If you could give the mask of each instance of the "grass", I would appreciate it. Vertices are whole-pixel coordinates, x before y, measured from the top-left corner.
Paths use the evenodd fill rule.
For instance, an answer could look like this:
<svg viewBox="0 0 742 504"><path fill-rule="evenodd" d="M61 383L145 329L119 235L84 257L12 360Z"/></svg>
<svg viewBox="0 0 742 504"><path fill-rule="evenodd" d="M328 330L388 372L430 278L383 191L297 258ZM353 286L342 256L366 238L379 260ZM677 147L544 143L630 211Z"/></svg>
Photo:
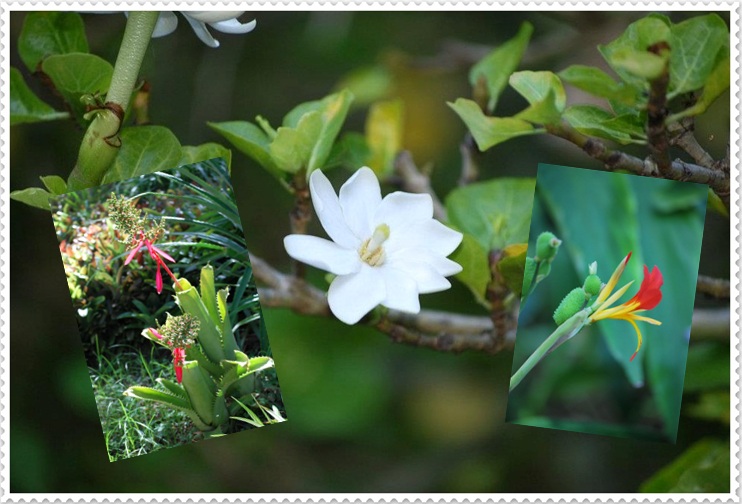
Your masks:
<svg viewBox="0 0 742 504"><path fill-rule="evenodd" d="M155 386L155 378L161 376L169 376L174 374L170 355L162 349L153 347L151 353L144 353L131 347L118 347L113 355L99 355L97 366L89 369L108 454L111 461L118 460L153 452L163 448L173 447L192 442L203 437L184 413L152 402L141 401L123 396L123 392L129 387L135 385Z"/></svg>

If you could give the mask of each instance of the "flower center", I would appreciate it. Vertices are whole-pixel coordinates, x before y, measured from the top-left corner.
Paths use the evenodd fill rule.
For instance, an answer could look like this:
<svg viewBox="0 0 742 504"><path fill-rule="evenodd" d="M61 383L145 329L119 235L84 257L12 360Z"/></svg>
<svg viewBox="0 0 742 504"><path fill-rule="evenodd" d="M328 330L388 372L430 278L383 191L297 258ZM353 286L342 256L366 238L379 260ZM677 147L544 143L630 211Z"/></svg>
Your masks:
<svg viewBox="0 0 742 504"><path fill-rule="evenodd" d="M389 238L390 232L389 226L385 224L380 224L374 231L373 235L363 243L359 250L359 255L361 260L372 266L380 266L384 261L385 257L384 250L382 246L385 241Z"/></svg>

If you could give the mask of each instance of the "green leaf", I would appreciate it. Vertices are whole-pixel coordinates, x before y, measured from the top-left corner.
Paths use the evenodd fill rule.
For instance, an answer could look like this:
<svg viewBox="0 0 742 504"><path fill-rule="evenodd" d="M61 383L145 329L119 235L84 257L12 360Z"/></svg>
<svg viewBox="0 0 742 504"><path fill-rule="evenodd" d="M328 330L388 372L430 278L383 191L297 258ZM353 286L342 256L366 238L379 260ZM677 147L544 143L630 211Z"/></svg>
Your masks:
<svg viewBox="0 0 742 504"><path fill-rule="evenodd" d="M95 55L84 53L71 53L50 56L42 62L42 70L51 80L55 87L61 94L70 106L79 122L84 122L85 106L80 100L83 95L105 94L108 90L113 72L113 68L110 63Z"/></svg>
<svg viewBox="0 0 742 504"><path fill-rule="evenodd" d="M525 71L521 72L516 72L510 76L510 85L533 107L540 106L553 111L558 116L564 109L567 103L567 96L562 85L562 82L556 74L552 72L540 72ZM532 121L535 122L548 122L546 121ZM552 122L555 117L550 117Z"/></svg>
<svg viewBox="0 0 742 504"><path fill-rule="evenodd" d="M730 444L713 439L702 439L694 444L670 464L659 471L641 485L638 491L648 493L685 492L708 493L728 493L730 489Z"/></svg>
<svg viewBox="0 0 742 504"><path fill-rule="evenodd" d="M60 112L55 110L36 96L26 84L21 73L17 68L10 67L10 126L18 124L65 119L70 115L66 112Z"/></svg>
<svg viewBox="0 0 742 504"><path fill-rule="evenodd" d="M498 144L516 137L541 132L537 130L528 122L522 119L493 117L486 116L475 102L467 99L459 98L453 103L448 102L449 106L455 111L468 127L480 150L484 151Z"/></svg>
<svg viewBox="0 0 742 504"><path fill-rule="evenodd" d="M216 292L214 284L214 274L213 267L210 265L201 268L200 279L200 296L214 324L218 325L222 322L217 308Z"/></svg>
<svg viewBox="0 0 742 504"><path fill-rule="evenodd" d="M646 89L647 85L646 79L636 76L622 65L626 50L646 52L651 45L661 41L670 42L670 20L664 15L652 14L629 25L622 35L608 44L598 47L605 60L624 82L640 90ZM615 56L618 55L618 61L614 61Z"/></svg>
<svg viewBox="0 0 742 504"><path fill-rule="evenodd" d="M156 382L166 388L168 392L187 401L188 397L186 392L184 388L179 384L163 378L157 378Z"/></svg>
<svg viewBox="0 0 742 504"><path fill-rule="evenodd" d="M218 290L216 298L220 321L217 325L222 335L224 353L228 358L232 358L239 349L233 334L230 318L227 306L227 299L229 292L229 288Z"/></svg>
<svg viewBox="0 0 742 504"><path fill-rule="evenodd" d="M323 171L326 171L335 167L343 166L353 171L366 164L368 159L371 155L371 151L366 141L366 137L360 133L352 132L348 132L343 135L334 145L332 150L326 162Z"/></svg>
<svg viewBox="0 0 742 504"><path fill-rule="evenodd" d="M632 106L636 103L636 91L622 83L617 82L603 71L595 67L582 65L573 65L558 73L561 79L577 88L587 92L595 96L617 101L627 105Z"/></svg>
<svg viewBox="0 0 742 504"><path fill-rule="evenodd" d="M527 47L534 28L529 22L524 22L515 36L495 49L471 68L469 75L469 82L475 88L480 78L484 78L489 96L487 108L490 112L495 109L500 95L507 84L510 76L517 68Z"/></svg>
<svg viewBox="0 0 742 504"><path fill-rule="evenodd" d="M637 117L624 115L617 117L602 108L590 105L578 105L567 108L562 116L570 125L583 134L596 136L614 141L623 145L631 143L643 143L646 136L644 130Z"/></svg>
<svg viewBox="0 0 742 504"><path fill-rule="evenodd" d="M36 71L44 58L58 54L64 54L76 52L81 53L87 53L89 49L85 33L84 23L80 15L74 12L30 12L25 18L18 41L18 50L22 60L29 70Z"/></svg>
<svg viewBox="0 0 742 504"><path fill-rule="evenodd" d="M697 16L672 26L671 31L670 79L668 96L671 98L683 93L696 90L705 86L707 81L717 65L719 52L729 45L729 30L724 20L714 13L703 16Z"/></svg>
<svg viewBox="0 0 742 504"><path fill-rule="evenodd" d="M486 299L486 289L491 277L488 258L488 253L472 235L463 232L463 238L462 242L449 258L462 266L463 270L454 277L469 288L478 302L489 309L489 303Z"/></svg>
<svg viewBox="0 0 742 504"><path fill-rule="evenodd" d="M148 387L138 386L134 386L127 389L123 394L128 397L132 397L143 400L155 401L180 410L190 410L191 406L187 398L183 398L180 394L177 395L170 392L163 391Z"/></svg>
<svg viewBox="0 0 742 504"><path fill-rule="evenodd" d="M730 66L731 64L729 46L728 41L719 52L715 66L709 75L707 79L701 95L697 100L695 104L687 109L671 116L668 121L678 120L683 117L698 115L704 113L713 102L730 87Z"/></svg>
<svg viewBox="0 0 742 504"><path fill-rule="evenodd" d="M228 170L231 170L231 161L232 155L231 150L217 143L205 143L197 146L182 146L180 159L178 163L179 166L205 161L216 158L223 158L226 162Z"/></svg>
<svg viewBox="0 0 742 504"><path fill-rule="evenodd" d="M612 64L615 68L619 68L632 75L643 79L650 80L656 79L665 71L668 55L660 55L650 52L637 50L630 48L622 48L615 51L612 55Z"/></svg>
<svg viewBox="0 0 742 504"><path fill-rule="evenodd" d="M446 204L449 220L456 228L471 235L485 251L501 249L510 244L527 242L528 238L531 212L533 204L535 180L530 178L500 178L493 180L476 183L453 190L446 199Z"/></svg>
<svg viewBox="0 0 742 504"><path fill-rule="evenodd" d="M188 395L192 409L196 412L203 423L209 426L215 426L214 421L214 407L216 399L217 388L209 373L200 367L196 361L186 361L183 365L183 375L182 384Z"/></svg>
<svg viewBox="0 0 742 504"><path fill-rule="evenodd" d="M324 168L324 165L331 151L332 147L345 119L351 103L354 98L352 93L347 89L322 99L322 119L323 127L319 138L313 150L307 166L307 177L316 169Z"/></svg>
<svg viewBox="0 0 742 504"><path fill-rule="evenodd" d="M527 248L527 243L510 245L504 249L505 253L503 257L497 264L498 271L502 276L508 288L519 296L521 296L523 283Z"/></svg>
<svg viewBox="0 0 742 504"><path fill-rule="evenodd" d="M101 184L105 184L176 167L181 157L181 145L173 133L167 127L151 125L147 126L136 126L124 128L120 133L121 145L113 164L103 177Z"/></svg>
<svg viewBox="0 0 742 504"><path fill-rule="evenodd" d="M198 340L206 355L213 362L219 362L226 358L222 345L222 336L218 328L218 325L214 323L208 310L195 288L189 285L185 280L181 279L180 282L184 289L176 292L176 296L177 302L183 312L191 315L198 319L200 323L198 336Z"/></svg>
<svg viewBox="0 0 742 504"><path fill-rule="evenodd" d="M394 172L394 161L402 146L404 104L400 99L374 103L369 111L365 126L366 136L366 143L371 152L365 164L372 169L379 178L383 178Z"/></svg>
<svg viewBox="0 0 742 504"><path fill-rule="evenodd" d="M28 205L46 210L50 210L49 198L53 195L44 189L36 187L13 191L10 194L10 198Z"/></svg>
<svg viewBox="0 0 742 504"><path fill-rule="evenodd" d="M280 180L284 180L284 174L280 171L271 157L269 149L270 140L264 131L256 125L246 121L232 121L219 123L209 122L208 125L218 133L226 138L235 148L255 161L262 167Z"/></svg>
<svg viewBox="0 0 742 504"><path fill-rule="evenodd" d="M50 192L55 195L63 194L67 192L67 185L65 181L60 176L54 175L49 176L44 176L40 177L41 181Z"/></svg>
<svg viewBox="0 0 742 504"><path fill-rule="evenodd" d="M315 110L302 116L295 128L283 127L278 128L276 137L270 145L269 150L271 156L277 167L282 171L293 174L307 167L314 148L319 140L323 126L321 113Z"/></svg>
<svg viewBox="0 0 742 504"><path fill-rule="evenodd" d="M671 441L676 438L682 398L682 389L688 352L688 338L691 328L696 289L696 280L701 251L708 185L629 176L632 191L637 197L639 204L636 212L641 218L641 246L646 263L650 266L657 264L663 272L662 302L646 315L663 322L661 326L642 326L642 332L645 336L647 373L658 408L665 422L665 433ZM657 196L668 193L671 186L685 186L681 192L686 203L671 213L668 208L656 209ZM696 205L687 203L688 191L696 191ZM638 273L634 278L643 278Z"/></svg>

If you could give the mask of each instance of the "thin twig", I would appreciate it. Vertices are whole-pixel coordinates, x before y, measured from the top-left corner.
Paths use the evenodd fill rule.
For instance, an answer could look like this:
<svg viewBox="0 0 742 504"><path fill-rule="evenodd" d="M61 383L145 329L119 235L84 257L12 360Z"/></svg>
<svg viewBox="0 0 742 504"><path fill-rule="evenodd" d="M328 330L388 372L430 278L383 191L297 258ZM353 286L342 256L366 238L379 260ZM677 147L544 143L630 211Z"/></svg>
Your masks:
<svg viewBox="0 0 742 504"><path fill-rule="evenodd" d="M625 170L639 175L655 177L662 177L655 163L650 160L644 160L620 151L612 150L601 140L583 135L565 123L557 125L550 125L546 127L549 133L564 139L579 147L591 157L602 162L607 170ZM730 181L729 174L719 170L706 168L702 166L676 159L671 164L666 178L681 181L687 181L708 184L721 199L725 206L729 209L730 187Z"/></svg>
<svg viewBox="0 0 742 504"><path fill-rule="evenodd" d="M496 353L513 344L515 333L513 327L504 335L495 335L492 322L488 317L467 315L431 310L423 310L419 313L414 314L390 310L379 321L363 320L388 335L396 342L454 353L469 350ZM250 258L255 278L269 287L258 287L261 304L266 307L289 308L302 315L331 316L325 292L294 276L281 273L262 259L251 254Z"/></svg>
<svg viewBox="0 0 742 504"><path fill-rule="evenodd" d="M434 213L434 217L443 222L447 221L446 209L431 186L430 177L419 170L414 161L410 152L405 150L400 152L397 156L394 164L395 170L401 179L403 189L409 192L429 194L433 201Z"/></svg>
<svg viewBox="0 0 742 504"><path fill-rule="evenodd" d="M682 149L693 158L695 163L706 168L714 169L716 163L712 157L698 142L694 134L695 125L693 117L687 117L678 122L667 125L667 130L670 135L670 143Z"/></svg>
<svg viewBox="0 0 742 504"><path fill-rule="evenodd" d="M492 320L486 316L467 315L433 310L423 310L416 314L391 310L379 320L367 322L386 334L395 342L442 351L455 353L470 350L494 354L513 346L515 341L515 327L511 326L504 335L495 334ZM300 314L327 317L331 315L325 292L296 277L282 273L259 257L251 254L250 258L255 279L268 287L258 287L261 304L265 307L288 308ZM694 338L729 340L729 309L698 309L694 311L692 331Z"/></svg>
<svg viewBox="0 0 742 504"><path fill-rule="evenodd" d="M715 278L703 275L698 275L697 280L697 291L717 298L728 299L730 296L730 281L725 279Z"/></svg>

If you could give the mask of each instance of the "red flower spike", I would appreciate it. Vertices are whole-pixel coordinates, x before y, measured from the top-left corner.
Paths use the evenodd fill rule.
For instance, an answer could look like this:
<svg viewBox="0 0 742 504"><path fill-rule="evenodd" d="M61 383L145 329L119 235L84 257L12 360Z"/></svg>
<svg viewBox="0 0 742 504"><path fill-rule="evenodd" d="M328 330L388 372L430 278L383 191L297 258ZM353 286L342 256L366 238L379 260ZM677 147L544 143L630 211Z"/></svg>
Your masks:
<svg viewBox="0 0 742 504"><path fill-rule="evenodd" d="M143 245L143 241L139 241L136 246L130 253L127 257L125 261L124 265L127 265L132 261Z"/></svg>
<svg viewBox="0 0 742 504"><path fill-rule="evenodd" d="M179 348L173 348L173 360L176 377L178 383L182 383L183 365L185 358L185 349Z"/></svg>
<svg viewBox="0 0 742 504"><path fill-rule="evenodd" d="M158 294L162 294L161 293L163 289L163 281L161 271L160 264L159 261L157 265L156 278L156 290Z"/></svg>

